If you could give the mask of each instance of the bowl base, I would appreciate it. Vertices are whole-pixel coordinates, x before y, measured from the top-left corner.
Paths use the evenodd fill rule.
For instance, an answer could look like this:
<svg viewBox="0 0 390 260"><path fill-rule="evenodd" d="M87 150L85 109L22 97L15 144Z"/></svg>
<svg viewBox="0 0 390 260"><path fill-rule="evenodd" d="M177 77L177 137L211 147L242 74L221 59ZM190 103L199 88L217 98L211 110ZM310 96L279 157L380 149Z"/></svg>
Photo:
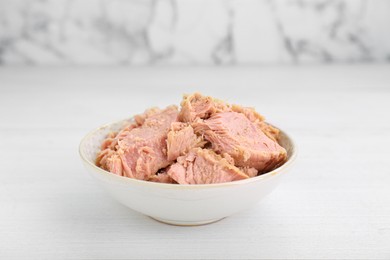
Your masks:
<svg viewBox="0 0 390 260"><path fill-rule="evenodd" d="M225 218L220 218L208 220L200 221L186 221L170 220L154 217L149 217L159 222L170 225L179 226L197 226L211 224L219 221Z"/></svg>

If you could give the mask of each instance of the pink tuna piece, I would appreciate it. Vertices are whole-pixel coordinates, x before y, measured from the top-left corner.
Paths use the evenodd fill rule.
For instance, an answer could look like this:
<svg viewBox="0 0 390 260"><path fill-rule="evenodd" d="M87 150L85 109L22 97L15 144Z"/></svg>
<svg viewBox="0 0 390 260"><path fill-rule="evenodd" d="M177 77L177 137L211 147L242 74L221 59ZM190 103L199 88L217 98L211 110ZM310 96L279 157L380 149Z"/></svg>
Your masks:
<svg viewBox="0 0 390 260"><path fill-rule="evenodd" d="M161 171L155 175L149 176L151 177L147 180L149 181L161 183L165 183L176 184L178 183L174 180L167 174L166 169L165 169Z"/></svg>
<svg viewBox="0 0 390 260"><path fill-rule="evenodd" d="M279 136L279 130L265 122L263 116L256 112L254 108L244 107L237 105L232 105L231 110L231 111L241 113L246 116L249 120L259 126L263 133L267 135L268 137L274 141L277 141Z"/></svg>
<svg viewBox="0 0 390 260"><path fill-rule="evenodd" d="M171 106L163 110L153 114L145 119L141 127L135 128L130 131L118 141L119 148L117 152L122 160L124 176L125 176L142 180L146 180L160 169L168 166L170 162L167 157L167 150L166 139L172 122L176 122L178 113L176 106Z"/></svg>
<svg viewBox="0 0 390 260"><path fill-rule="evenodd" d="M240 170L250 177L254 177L258 175L258 171L255 168L251 167L238 167Z"/></svg>
<svg viewBox="0 0 390 260"><path fill-rule="evenodd" d="M189 125L185 123L178 122L174 122L171 126L171 130L167 136L167 156L170 161L176 160L176 158L188 152L192 148L197 147L201 147L206 143L202 138L197 136L194 132L193 128Z"/></svg>
<svg viewBox="0 0 390 260"><path fill-rule="evenodd" d="M223 112L214 115L206 120L197 120L193 125L195 132L204 134L205 138L212 143L212 148L219 153L228 153L234 159L236 166L248 167L252 167L256 169L260 172L266 172L276 167L285 161L286 157L286 150L276 142L267 137L257 125L249 120L245 115L235 112Z"/></svg>
<svg viewBox="0 0 390 260"><path fill-rule="evenodd" d="M204 119L208 118L215 113L228 110L228 106L222 102L209 96L204 96L199 93L195 93L190 95L185 95L181 104L181 110L178 117L179 121L186 122L192 122L199 118Z"/></svg>
<svg viewBox="0 0 390 260"><path fill-rule="evenodd" d="M169 167L167 174L173 179L180 184L202 184L221 183L245 179L250 178L238 168L228 162L228 160L220 156L210 149L194 148L187 155L179 157L178 158L176 163Z"/></svg>
<svg viewBox="0 0 390 260"><path fill-rule="evenodd" d="M244 115L252 122L258 125L263 132L272 140L277 141L279 134L279 130L266 123L263 116L256 112L254 108L239 106L241 105L230 105L212 97L208 96L204 96L199 93L195 93L190 95L185 95L181 104L181 110L178 117L179 121L186 122L193 122L199 119L207 119L213 115L217 113L224 112L235 112L240 113Z"/></svg>
<svg viewBox="0 0 390 260"><path fill-rule="evenodd" d="M228 182L253 177L271 170L285 162L287 155L285 149L278 144L279 130L268 124L264 121L264 117L251 108L228 104L208 96L204 96L198 93L186 95L181 103L181 109L179 113L174 105L163 110L152 108L137 116L117 133L110 133L102 144L101 150L96 159L96 165L115 174L137 179L163 183L196 184Z"/></svg>

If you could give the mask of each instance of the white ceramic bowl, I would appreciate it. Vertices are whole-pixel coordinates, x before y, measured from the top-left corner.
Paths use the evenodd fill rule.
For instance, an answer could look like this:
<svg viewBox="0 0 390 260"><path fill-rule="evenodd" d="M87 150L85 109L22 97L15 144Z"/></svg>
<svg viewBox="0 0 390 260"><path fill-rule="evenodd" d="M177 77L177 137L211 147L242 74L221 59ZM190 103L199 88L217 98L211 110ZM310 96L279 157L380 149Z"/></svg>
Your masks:
<svg viewBox="0 0 390 260"><path fill-rule="evenodd" d="M115 175L95 166L95 160L101 144L109 132L121 129L128 120L123 120L118 122L102 126L86 135L81 141L79 149L81 158L89 173L118 201L128 207L151 217L159 221L176 225L198 225L211 223L253 206L273 190L279 182L281 176L288 171L296 156L296 150L292 140L288 135L281 131L281 145L286 148L288 155L288 161L280 167L268 173L250 179L218 184L188 185L167 184L143 181Z"/></svg>

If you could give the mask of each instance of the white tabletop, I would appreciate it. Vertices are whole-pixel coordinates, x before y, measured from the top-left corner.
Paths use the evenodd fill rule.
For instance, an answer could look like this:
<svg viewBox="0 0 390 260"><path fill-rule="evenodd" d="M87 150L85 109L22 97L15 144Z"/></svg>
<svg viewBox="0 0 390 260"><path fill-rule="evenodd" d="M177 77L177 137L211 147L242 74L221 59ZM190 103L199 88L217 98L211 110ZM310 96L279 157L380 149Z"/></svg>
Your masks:
<svg viewBox="0 0 390 260"><path fill-rule="evenodd" d="M355 66L227 68L222 69L202 68L84 68L0 68L0 259L125 259L129 258L188 259L206 258L210 259L249 258L264 259L390 259L390 65ZM129 209L112 200L85 172L78 156L78 143L86 132L104 123L128 117L152 106L164 106L181 101L181 93L189 93L197 90L231 102L254 107L274 124L281 127L295 138L300 151L297 163L276 190L254 208L210 225L195 227L179 227L162 224Z"/></svg>

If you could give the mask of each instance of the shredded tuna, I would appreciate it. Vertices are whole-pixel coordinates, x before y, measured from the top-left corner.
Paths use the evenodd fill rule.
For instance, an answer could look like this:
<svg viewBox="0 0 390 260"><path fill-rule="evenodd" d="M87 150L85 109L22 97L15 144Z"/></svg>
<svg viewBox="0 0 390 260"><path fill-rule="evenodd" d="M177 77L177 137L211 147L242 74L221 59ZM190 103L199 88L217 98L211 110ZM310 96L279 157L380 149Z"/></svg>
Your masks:
<svg viewBox="0 0 390 260"><path fill-rule="evenodd" d="M170 177L167 173L167 171L166 169L162 169L164 170L160 170L156 175L149 176L151 177L147 180L149 181L162 183L166 183L177 184L177 182Z"/></svg>
<svg viewBox="0 0 390 260"><path fill-rule="evenodd" d="M160 169L168 166L170 162L167 157L166 139L172 122L176 122L178 112L176 106L171 106L162 111L157 109L149 110L143 115L138 117L141 118L136 125L128 128L120 132L116 137L118 145L116 150L107 151L103 151L98 156L97 163L103 168L119 175L142 180L146 180ZM119 161L119 157L122 166L119 172Z"/></svg>
<svg viewBox="0 0 390 260"><path fill-rule="evenodd" d="M167 139L167 156L169 161L175 160L181 155L183 155L188 152L191 148L198 147L202 147L206 142L199 136L195 135L193 128L189 125L185 123L176 122L171 124L171 130L168 134Z"/></svg>
<svg viewBox="0 0 390 260"><path fill-rule="evenodd" d="M213 98L209 96L204 96L199 93L195 93L191 95L185 95L181 104L181 110L178 117L179 121L186 122L192 122L199 118L203 119L207 119L212 115L219 112L226 111L230 109L226 104L219 100Z"/></svg>
<svg viewBox="0 0 390 260"><path fill-rule="evenodd" d="M235 105L231 105L209 96L204 96L199 93L185 95L182 102L180 111L174 106L170 106L163 110L156 108L147 109L143 114L137 115L118 132L111 132L102 143L101 150L96 157L96 165L114 174L131 178L162 183L187 184L204 184L228 182L250 178L267 172L283 164L288 156L286 150L278 144L279 136L279 130L265 122L265 118L252 108Z"/></svg>
<svg viewBox="0 0 390 260"><path fill-rule="evenodd" d="M212 150L199 148L195 148L190 151L190 153L177 159L177 163L173 164L169 169L167 173L170 177L180 184L205 184L229 182L232 181L250 178L245 173L235 166L231 164L224 158L217 154Z"/></svg>
<svg viewBox="0 0 390 260"><path fill-rule="evenodd" d="M251 167L238 167L240 170L250 177L254 177L258 175L258 171L255 168Z"/></svg>
<svg viewBox="0 0 390 260"><path fill-rule="evenodd" d="M118 141L119 146L118 153L124 164L124 170L125 176L142 180L146 180L160 169L168 166L170 162L167 157L166 150L167 152L166 139L172 122L176 122L177 116L177 107L171 106L164 110L156 113L146 118L142 126L135 128L128 132L128 134Z"/></svg>
<svg viewBox="0 0 390 260"><path fill-rule="evenodd" d="M237 166L252 167L261 172L267 171L277 166L281 162L285 160L287 155L286 150L277 143L266 136L258 126L242 114L235 112L222 112L214 115L206 120L199 120L193 124L195 132L202 134L212 145L213 149L220 153L227 153L233 158Z"/></svg>
<svg viewBox="0 0 390 260"><path fill-rule="evenodd" d="M264 121L264 117L263 116L256 112L254 108L247 107L243 107L239 105L232 105L231 110L231 111L244 114L249 120L253 122L260 121Z"/></svg>

